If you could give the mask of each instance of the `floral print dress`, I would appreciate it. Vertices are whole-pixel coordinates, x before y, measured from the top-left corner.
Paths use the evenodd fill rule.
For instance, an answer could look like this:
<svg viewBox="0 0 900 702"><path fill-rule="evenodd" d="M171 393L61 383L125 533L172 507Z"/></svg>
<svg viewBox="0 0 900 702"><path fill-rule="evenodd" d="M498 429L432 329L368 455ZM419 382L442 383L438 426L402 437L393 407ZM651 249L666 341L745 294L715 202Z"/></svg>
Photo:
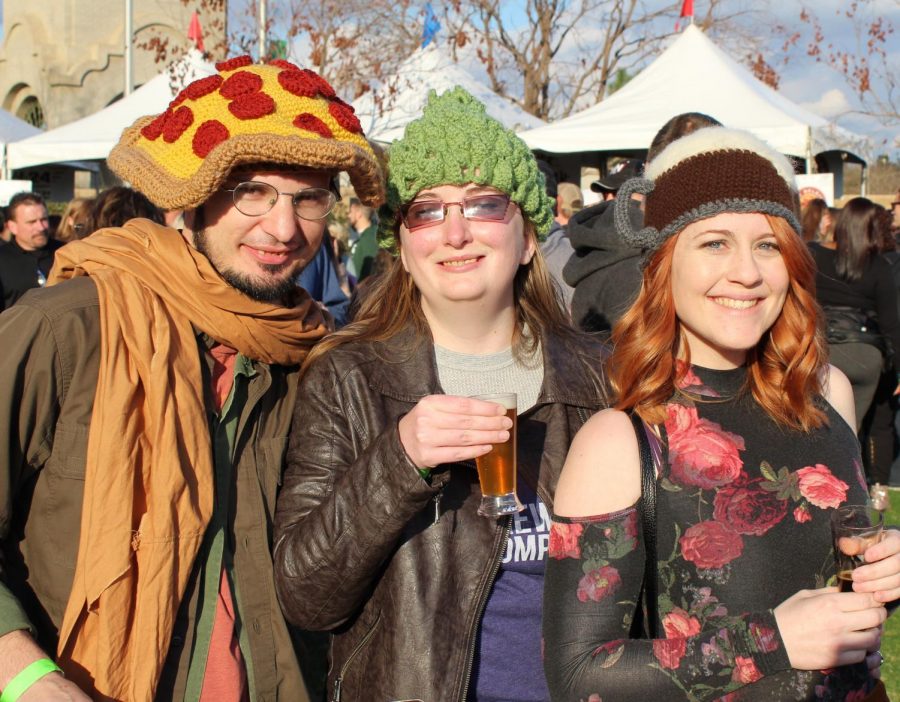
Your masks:
<svg viewBox="0 0 900 702"><path fill-rule="evenodd" d="M555 517L550 536L544 603L545 668L553 701L593 702L695 700L839 700L843 702L862 700L873 684L864 663L819 672L792 670L771 609L798 591L835 584L829 512L843 503L864 503L867 498L856 435L843 419L823 401L829 425L807 434L782 427L770 420L745 389L746 369L718 371L692 367L682 381L682 390L668 405L663 435L664 457L657 481L658 640L628 639L630 626L640 595L645 558L638 504L612 514L574 519Z"/></svg>

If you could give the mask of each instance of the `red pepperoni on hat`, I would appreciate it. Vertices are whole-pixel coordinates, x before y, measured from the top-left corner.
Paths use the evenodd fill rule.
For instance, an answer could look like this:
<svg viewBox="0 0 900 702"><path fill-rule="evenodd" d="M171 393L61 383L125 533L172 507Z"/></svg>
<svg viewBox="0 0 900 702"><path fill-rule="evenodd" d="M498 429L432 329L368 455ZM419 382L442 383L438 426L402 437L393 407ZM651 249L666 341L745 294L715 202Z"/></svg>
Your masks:
<svg viewBox="0 0 900 702"><path fill-rule="evenodd" d="M192 141L192 150L199 158L205 158L210 152L214 148L219 144L227 140L230 135L227 127L217 120L209 120L200 125L195 134Z"/></svg>
<svg viewBox="0 0 900 702"><path fill-rule="evenodd" d="M194 121L194 117L193 113L189 107L182 106L170 114L163 127L162 134L165 142L172 143L178 140Z"/></svg>
<svg viewBox="0 0 900 702"><path fill-rule="evenodd" d="M341 126L349 132L354 133L362 133L362 127L351 106L336 97L329 105L329 112Z"/></svg>
<svg viewBox="0 0 900 702"><path fill-rule="evenodd" d="M195 81L188 85L181 93L179 97L183 96L193 100L198 100L218 89L223 84L223 78L219 75L213 75Z"/></svg>
<svg viewBox="0 0 900 702"><path fill-rule="evenodd" d="M236 99L242 96L258 92L262 89L263 81L261 77L253 73L246 71L241 71L231 75L225 80L220 89L220 94L227 99Z"/></svg>
<svg viewBox="0 0 900 702"><path fill-rule="evenodd" d="M278 75L278 82L285 90L299 97L314 97L319 94L319 86L300 70L283 70Z"/></svg>
<svg viewBox="0 0 900 702"><path fill-rule="evenodd" d="M331 130L321 119L310 113L300 113L293 121L293 125L300 129L312 132L317 133L326 138L333 138L333 134Z"/></svg>
<svg viewBox="0 0 900 702"><path fill-rule="evenodd" d="M299 67L292 63L282 59L277 59L270 62L270 65L277 67L286 69L300 71Z"/></svg>
<svg viewBox="0 0 900 702"><path fill-rule="evenodd" d="M161 136L167 118L171 110L169 109L159 115L148 124L143 127L140 132L142 136L151 141L154 141Z"/></svg>
<svg viewBox="0 0 900 702"><path fill-rule="evenodd" d="M240 96L228 104L228 110L236 117L243 120L261 118L275 111L275 102L268 94L260 92Z"/></svg>
<svg viewBox="0 0 900 702"><path fill-rule="evenodd" d="M320 93L327 98L333 98L337 95L331 85L318 74L308 69L303 69L302 72L306 74L318 85Z"/></svg>
<svg viewBox="0 0 900 702"><path fill-rule="evenodd" d="M252 65L253 61L249 55L243 55L245 56L235 57L225 61L215 63L216 71L225 72Z"/></svg>

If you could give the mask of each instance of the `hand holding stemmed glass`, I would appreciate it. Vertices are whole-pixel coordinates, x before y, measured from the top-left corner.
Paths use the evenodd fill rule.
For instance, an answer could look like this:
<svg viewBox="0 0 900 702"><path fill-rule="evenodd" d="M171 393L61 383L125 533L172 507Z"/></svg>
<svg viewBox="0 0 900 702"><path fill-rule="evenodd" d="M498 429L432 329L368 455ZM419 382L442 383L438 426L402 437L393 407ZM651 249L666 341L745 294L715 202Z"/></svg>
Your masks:
<svg viewBox="0 0 900 702"><path fill-rule="evenodd" d="M843 592L853 592L853 571L866 562L864 555L868 548L880 542L884 534L883 521L883 514L872 509L865 505L844 505L835 509L831 515L831 524L837 577L839 589Z"/></svg>
<svg viewBox="0 0 900 702"><path fill-rule="evenodd" d="M861 593L870 593L877 602L884 604L900 599L900 531L894 528L884 528L879 538L864 545L860 564L852 571L852 590Z"/></svg>
<svg viewBox="0 0 900 702"><path fill-rule="evenodd" d="M835 510L832 520L837 574L850 576L838 579L839 588L824 588L799 591L775 608L774 612L792 667L807 670L816 670L865 660L870 669L877 669L883 660L879 650L883 623L887 615L884 604L900 598L900 532L894 529L885 529L880 521L881 515L865 506L845 506Z"/></svg>

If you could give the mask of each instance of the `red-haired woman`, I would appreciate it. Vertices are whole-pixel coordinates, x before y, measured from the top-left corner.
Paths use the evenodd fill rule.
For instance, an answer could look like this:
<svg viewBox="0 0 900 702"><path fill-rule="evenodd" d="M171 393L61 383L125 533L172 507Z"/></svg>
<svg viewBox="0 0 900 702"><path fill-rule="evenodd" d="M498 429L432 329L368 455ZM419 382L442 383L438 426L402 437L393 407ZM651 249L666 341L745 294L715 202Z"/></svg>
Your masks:
<svg viewBox="0 0 900 702"><path fill-rule="evenodd" d="M829 519L836 506L866 501L849 381L827 363L814 297L814 268L793 210L796 194L792 164L750 134L710 127L673 143L647 165L645 177L628 181L618 197L625 203L634 191L645 194L645 227L637 233L628 228L624 206L617 228L632 244L649 250L638 299L613 330L614 351L607 368L617 394L616 408L596 414L575 437L557 489L545 584L544 625L546 671L552 700L735 700L868 699L875 686L884 603L900 597L900 533L893 531L865 552L866 564L854 571L852 593L825 586L835 578ZM656 473L655 534L644 531L640 453L629 409L657 430L661 448ZM628 638L643 590L651 592L645 621L660 623L649 639Z"/></svg>

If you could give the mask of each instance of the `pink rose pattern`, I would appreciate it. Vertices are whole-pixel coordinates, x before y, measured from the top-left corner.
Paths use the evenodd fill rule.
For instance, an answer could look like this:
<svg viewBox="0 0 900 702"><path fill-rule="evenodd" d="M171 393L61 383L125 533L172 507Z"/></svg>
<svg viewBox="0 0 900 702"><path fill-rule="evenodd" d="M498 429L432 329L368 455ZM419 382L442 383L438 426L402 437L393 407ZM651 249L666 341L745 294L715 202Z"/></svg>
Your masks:
<svg viewBox="0 0 900 702"><path fill-rule="evenodd" d="M604 598L613 594L621 584L621 579L617 570L610 566L603 566L586 573L579 583L577 594L578 598L581 602L593 601L598 602Z"/></svg>
<svg viewBox="0 0 900 702"><path fill-rule="evenodd" d="M783 468L777 472L764 463L760 476L743 462L744 438L699 415L696 407L672 402L667 407L668 474L663 473L663 489L695 495L701 506L697 521L680 527L676 552L669 561L690 564L699 578L712 578L713 583L729 578L729 565L742 556L746 540L770 534L784 522L801 526L813 521L815 510L830 510L847 501L849 486L821 462L793 470ZM666 593L660 592L661 638L651 643L654 666L676 678L687 654L699 655L704 668L721 667L723 676L718 700L745 699L743 688L764 678L755 656L779 652L781 642L773 619L764 622L744 620L731 616L709 587L698 587L690 602L670 602ZM575 594L581 603L615 602L623 581L614 557L585 568ZM592 538L610 539L614 528L591 524L592 534L585 533L574 523L549 540L551 558L579 558ZM839 699L851 700L864 698L866 687L847 687L851 680L834 681L835 671L826 671L826 683L816 688L822 698L841 690ZM597 646L593 655L603 660L603 666L615 665L628 647L627 640L617 639ZM680 387L698 396L704 382L689 368L681 378ZM618 532L637 539L637 511L621 522ZM753 642L748 656L734 648L734 634L743 628L741 640Z"/></svg>
<svg viewBox="0 0 900 702"><path fill-rule="evenodd" d="M554 521L551 526L548 547L548 557L557 559L570 558L580 558L581 554L579 543L579 539L583 530L583 525L576 523L571 524Z"/></svg>
<svg viewBox="0 0 900 702"><path fill-rule="evenodd" d="M846 500L847 493L849 486L844 482L833 475L827 466L819 463L814 466L805 467L797 471L800 493L813 505L824 509L837 507Z"/></svg>
<svg viewBox="0 0 900 702"><path fill-rule="evenodd" d="M759 650L766 652L774 652L778 647L778 640L777 633L774 628L764 626L752 621L749 626L749 630L754 639Z"/></svg>
<svg viewBox="0 0 900 702"><path fill-rule="evenodd" d="M700 633L700 623L698 619L682 609L676 607L665 616L662 620L662 625L667 639L678 638L685 638Z"/></svg>
<svg viewBox="0 0 900 702"><path fill-rule="evenodd" d="M744 535L762 536L783 519L787 510L787 501L778 498L777 494L760 487L761 479L739 485L735 484L724 487L717 491L714 500L714 519L723 524L728 524L735 532Z"/></svg>
<svg viewBox="0 0 900 702"><path fill-rule="evenodd" d="M677 386L688 393L698 396L719 397L719 393L714 389L704 384L702 380L694 371L691 367L680 360L676 360L676 364Z"/></svg>
<svg viewBox="0 0 900 702"><path fill-rule="evenodd" d="M699 569L720 569L741 555L744 545L741 536L726 524L716 521L705 521L692 526L687 529L679 541L684 559L695 564Z"/></svg>
<svg viewBox="0 0 900 702"><path fill-rule="evenodd" d="M748 684L754 682L762 677L762 673L757 668L752 658L747 657L737 656L735 659L735 666L732 676L732 681L744 684Z"/></svg>
<svg viewBox="0 0 900 702"><path fill-rule="evenodd" d="M812 516L807 505L802 505L795 508L793 512L793 516L796 522L801 524L810 521L812 518Z"/></svg>
<svg viewBox="0 0 900 702"><path fill-rule="evenodd" d="M677 484L710 489L730 484L740 476L743 464L738 452L745 449L743 438L722 429L718 424L698 417L696 408L671 403L667 408L666 428L669 444L670 480Z"/></svg>
<svg viewBox="0 0 900 702"><path fill-rule="evenodd" d="M685 654L687 645L686 639L681 638L675 639L655 639L653 642L653 653L662 668L670 670L676 669L680 666L681 660Z"/></svg>

